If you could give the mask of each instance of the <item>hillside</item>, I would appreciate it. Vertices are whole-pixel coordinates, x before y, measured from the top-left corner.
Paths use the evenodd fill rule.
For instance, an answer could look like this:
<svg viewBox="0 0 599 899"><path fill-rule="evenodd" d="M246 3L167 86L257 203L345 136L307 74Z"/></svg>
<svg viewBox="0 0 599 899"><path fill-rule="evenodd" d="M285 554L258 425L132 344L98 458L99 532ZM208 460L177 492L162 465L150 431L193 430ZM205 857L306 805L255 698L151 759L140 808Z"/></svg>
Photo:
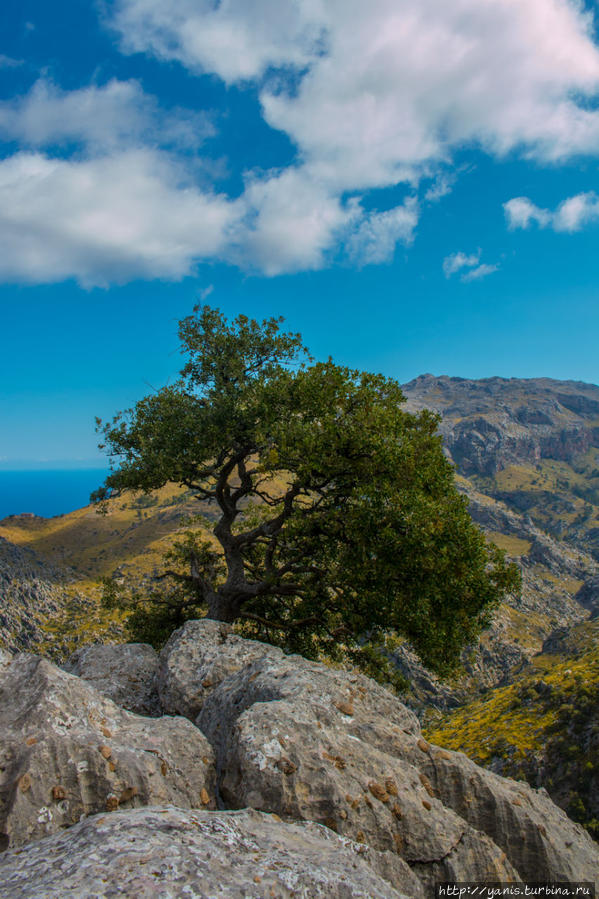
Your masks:
<svg viewBox="0 0 599 899"><path fill-rule="evenodd" d="M506 670L497 687L476 698L459 691L460 707L429 722L428 736L472 755L477 761L504 775L526 780L533 786L546 788L557 803L598 838L599 830L596 759L599 729L599 657L597 653L599 584L595 569L599 551L599 388L593 385L538 379L524 380L493 378L480 381L424 375L404 387L412 408L430 407L444 416L441 426L447 453L456 466L475 521L520 562L523 574L523 595L507 604L483 639L476 661L484 666L485 645L496 645ZM516 647L529 649L516 660ZM505 626L499 633L502 616Z"/></svg>
<svg viewBox="0 0 599 899"><path fill-rule="evenodd" d="M11 516L0 521L0 584L7 611L4 619L0 614L0 644L7 648L43 651L56 658L64 658L82 642L89 642L90 638L123 639L123 631L116 617L99 608L100 578L115 575L136 583L151 576L177 533L185 529L192 515L198 513L197 505L188 491L170 485L151 495L131 495L109 501L106 514L99 514L95 506L88 506L68 514L47 519L29 515Z"/></svg>
<svg viewBox="0 0 599 899"><path fill-rule="evenodd" d="M511 509L527 516L539 527L559 539L564 539L599 560L599 387L579 382L544 379L514 379L492 378L476 381L464 379L424 375L403 386L411 408L430 408L442 415L441 430L448 453L460 474L469 479L479 491L505 503Z"/></svg>

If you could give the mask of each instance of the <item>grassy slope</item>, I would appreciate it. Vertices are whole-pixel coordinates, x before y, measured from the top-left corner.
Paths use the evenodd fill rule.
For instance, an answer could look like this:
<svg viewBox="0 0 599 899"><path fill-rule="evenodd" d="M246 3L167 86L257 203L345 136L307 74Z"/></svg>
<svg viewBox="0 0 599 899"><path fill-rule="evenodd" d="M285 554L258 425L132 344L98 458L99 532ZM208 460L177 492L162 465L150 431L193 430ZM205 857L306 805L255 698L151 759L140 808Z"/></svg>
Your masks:
<svg viewBox="0 0 599 899"><path fill-rule="evenodd" d="M48 642L40 644L39 649L59 657L66 655L82 640L123 638L118 615L106 612L99 607L100 591L99 578L111 575L117 570L125 579L137 582L154 571L178 533L184 530L191 515L205 511L189 492L171 484L149 496L131 494L108 502L108 513L102 516L92 505L68 514L49 519L14 516L0 521L0 535L13 543L33 550L39 558L67 571L65 591L66 601L60 613L42 624Z"/></svg>

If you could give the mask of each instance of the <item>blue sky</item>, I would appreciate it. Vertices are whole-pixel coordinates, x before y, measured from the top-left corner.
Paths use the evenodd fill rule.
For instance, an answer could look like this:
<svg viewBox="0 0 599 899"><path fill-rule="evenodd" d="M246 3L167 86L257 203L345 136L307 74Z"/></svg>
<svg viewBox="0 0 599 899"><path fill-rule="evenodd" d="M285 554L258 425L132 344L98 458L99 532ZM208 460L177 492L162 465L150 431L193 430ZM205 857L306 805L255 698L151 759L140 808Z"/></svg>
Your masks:
<svg viewBox="0 0 599 899"><path fill-rule="evenodd" d="M55 0L5 0L0 16L0 466L75 465L97 462L94 416L107 417L178 373L176 322L202 300L230 314L284 315L291 329L300 330L314 355L408 380L423 372L467 376L547 376L599 382L598 335L599 137L599 49L595 3L553 0L329 0Z"/></svg>

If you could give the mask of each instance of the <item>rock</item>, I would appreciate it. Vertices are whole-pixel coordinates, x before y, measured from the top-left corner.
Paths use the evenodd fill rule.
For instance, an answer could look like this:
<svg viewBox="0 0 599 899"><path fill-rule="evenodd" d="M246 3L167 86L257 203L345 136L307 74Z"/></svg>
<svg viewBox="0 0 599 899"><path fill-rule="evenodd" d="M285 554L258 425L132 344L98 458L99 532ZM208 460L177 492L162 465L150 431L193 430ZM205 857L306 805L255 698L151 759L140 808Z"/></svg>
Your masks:
<svg viewBox="0 0 599 899"><path fill-rule="evenodd" d="M322 897L328 899L397 899L408 896L418 899L424 894L415 876L399 858L341 838L325 828L310 824L293 824L249 809L238 812L185 811L170 807L141 809L87 818L67 833L56 834L19 851L9 851L0 857L0 894L16 899L30 899L34 883L36 899L61 899L65 896L130 897L137 899L192 896L201 899L233 897Z"/></svg>
<svg viewBox="0 0 599 899"><path fill-rule="evenodd" d="M599 617L599 576L596 576L586 581L576 594L576 600L585 608L589 610L591 619L595 619Z"/></svg>
<svg viewBox="0 0 599 899"><path fill-rule="evenodd" d="M582 826L571 821L561 809L553 803L545 791L536 791L523 782L504 778L478 766L462 753L451 752L431 745L425 754L405 740L403 746L399 748L401 756L418 767L420 776L429 787L432 794L478 831L485 833L501 848L525 881L533 881L535 877L546 882L585 880L599 882L599 849Z"/></svg>
<svg viewBox="0 0 599 899"><path fill-rule="evenodd" d="M28 654L20 654L0 674L0 839L2 848L20 845L71 825L85 815L118 808L173 802L182 807L215 806L215 774L211 747L199 731L183 718L147 719L122 710L84 681L65 672L47 661Z"/></svg>
<svg viewBox="0 0 599 899"><path fill-rule="evenodd" d="M162 708L165 714L183 715L195 721L205 699L223 679L246 666L252 661L267 656L283 658L281 650L266 644L238 637L227 624L208 619L189 621L171 635L160 656L160 667L157 677L157 687Z"/></svg>
<svg viewBox="0 0 599 899"><path fill-rule="evenodd" d="M361 675L343 673L296 657L262 658L222 682L204 702L197 723L216 748L221 797L230 808L248 806L295 819L317 821L348 838L365 842L380 851L391 850L415 867L425 887L432 889L436 880L505 880L518 875L501 850L483 834L475 833L467 823L433 796L421 780L418 768L399 759L395 748L408 740L416 745L420 732L416 717L391 694Z"/></svg>
<svg viewBox="0 0 599 899"><path fill-rule="evenodd" d="M217 651L219 672L233 671L195 696L201 709L196 722L215 748L220 795L228 807L251 807L294 819L318 821L346 837L367 843L379 851L390 850L405 858L428 889L438 880L484 881L593 879L599 869L599 850L580 826L573 824L547 797L477 767L463 755L432 747L422 739L417 718L394 696L362 675L339 671L219 632L218 643L210 645L210 635L215 633L213 622L195 622L193 628L186 624L188 659L194 658L195 671L209 671ZM191 647L191 634L199 637L195 653ZM202 646L208 650L205 664L202 658ZM173 651L181 644L174 640Z"/></svg>
<svg viewBox="0 0 599 899"><path fill-rule="evenodd" d="M63 581L67 579L65 574L43 560L30 549L19 546L0 536L0 642L10 651L21 651L29 649L43 639L42 623L64 603Z"/></svg>
<svg viewBox="0 0 599 899"><path fill-rule="evenodd" d="M0 673L9 666L12 661L13 655L12 653L4 649L0 649Z"/></svg>
<svg viewBox="0 0 599 899"><path fill-rule="evenodd" d="M98 691L121 707L137 714L155 717L160 716L160 707L155 681L159 665L158 654L149 644L135 644L107 645L96 644L84 647L76 651L62 668L67 671L82 678L93 686Z"/></svg>

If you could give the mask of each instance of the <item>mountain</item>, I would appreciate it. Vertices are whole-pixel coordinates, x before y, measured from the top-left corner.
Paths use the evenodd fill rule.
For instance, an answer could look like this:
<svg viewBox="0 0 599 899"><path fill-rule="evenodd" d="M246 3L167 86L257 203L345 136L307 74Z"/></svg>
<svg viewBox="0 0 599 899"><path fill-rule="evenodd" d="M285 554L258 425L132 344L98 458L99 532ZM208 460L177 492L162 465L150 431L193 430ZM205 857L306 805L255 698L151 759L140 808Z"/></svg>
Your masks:
<svg viewBox="0 0 599 899"><path fill-rule="evenodd" d="M510 598L498 614L470 664L472 677L444 696L446 709L452 699L458 707L447 715L429 716L428 737L465 752L491 769L547 789L555 801L599 839L599 769L596 765L599 728L599 654L597 650L599 603L599 388L589 384L541 379L524 380L492 378L479 381L424 375L404 386L410 409L429 408L443 415L441 426L446 451L456 468L461 489L469 496L472 518L522 566L523 596ZM444 685L432 684L421 690L421 699L443 706L433 693ZM467 686L495 687L479 695L468 694ZM493 680L492 674L503 662L503 676Z"/></svg>
<svg viewBox="0 0 599 899"><path fill-rule="evenodd" d="M475 381L465 379L423 375L403 386L410 408L429 408L442 415L441 430L447 451L457 470L481 492L503 502L514 511L527 515L539 527L558 539L564 539L599 560L599 387L580 382L545 379L515 379L493 378Z"/></svg>
<svg viewBox="0 0 599 899"><path fill-rule="evenodd" d="M191 516L197 513L196 503L189 492L172 485L149 495L128 495L108 502L105 514L100 514L96 507L88 506L71 513L48 519L31 515L10 516L0 521L0 594L4 609L0 614L0 645L12 649L38 651L62 660L82 643L94 639L124 639L119 617L100 608L101 577L114 576L139 584L152 575L176 535L188 526Z"/></svg>
<svg viewBox="0 0 599 899"><path fill-rule="evenodd" d="M406 701L423 716L436 740L466 750L482 764L548 789L559 804L598 835L599 806L585 800L590 784L597 793L593 758L599 726L599 675L595 652L599 606L599 387L576 382L492 378L480 381L423 375L403 387L409 409L429 408L439 412L446 452L455 466L458 487L468 496L470 513L479 526L520 565L523 577L522 594L506 598L480 642L462 655L464 674L451 682L441 682L424 668L405 643L397 650L396 661L413 685ZM131 495L110 501L104 516L91 506L53 519L15 515L0 522L0 647L40 651L59 661L90 641L123 641L123 628L118 616L99 608L100 578L109 574L138 585L152 576L165 551L187 526L198 505L190 492L171 486L149 496Z"/></svg>

